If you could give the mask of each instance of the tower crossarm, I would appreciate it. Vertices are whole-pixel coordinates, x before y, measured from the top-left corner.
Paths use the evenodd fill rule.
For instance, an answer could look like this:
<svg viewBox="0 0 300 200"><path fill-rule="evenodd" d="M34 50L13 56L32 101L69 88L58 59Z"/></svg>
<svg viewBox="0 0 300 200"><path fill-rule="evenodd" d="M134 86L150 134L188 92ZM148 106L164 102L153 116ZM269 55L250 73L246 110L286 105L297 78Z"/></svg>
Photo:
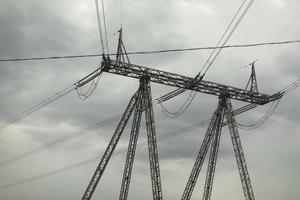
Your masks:
<svg viewBox="0 0 300 200"><path fill-rule="evenodd" d="M149 77L151 82L153 82L165 85L192 90L203 93L212 95L219 96L223 94L227 94L230 99L246 102L258 105L262 105L280 98L282 94L278 93L274 95L269 95L261 93L254 93L244 89L238 88L217 83L203 80L201 82L191 85L194 79L190 77L160 70L155 69L127 63L117 61L107 58L103 60L101 67L101 71L116 74L133 78L139 79L143 77Z"/></svg>

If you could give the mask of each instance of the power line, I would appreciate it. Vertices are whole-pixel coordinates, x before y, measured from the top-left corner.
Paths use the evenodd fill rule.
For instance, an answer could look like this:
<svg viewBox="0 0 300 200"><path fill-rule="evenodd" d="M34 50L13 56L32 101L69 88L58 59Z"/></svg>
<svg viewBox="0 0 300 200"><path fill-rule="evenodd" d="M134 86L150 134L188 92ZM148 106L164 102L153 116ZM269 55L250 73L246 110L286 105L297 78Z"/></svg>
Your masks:
<svg viewBox="0 0 300 200"><path fill-rule="evenodd" d="M265 114L266 115L263 115L260 119L255 122L251 124L244 124L237 122L238 129L239 128L243 130L252 130L257 128L264 124L272 115L275 111L278 106L279 103L281 99L280 97L278 100L273 102Z"/></svg>
<svg viewBox="0 0 300 200"><path fill-rule="evenodd" d="M247 130L251 130L255 129L259 127L267 121L275 111L278 106L279 103L282 97L275 101L273 102L267 111L264 116L263 116L258 120L255 122L251 124L242 124L237 122L237 124L240 129ZM297 80L293 82L280 91L279 93L283 95L281 96L284 96L289 93L296 89L300 86L300 79L297 79Z"/></svg>
<svg viewBox="0 0 300 200"><path fill-rule="evenodd" d="M106 42L107 54L109 54L108 40L107 33L107 27L105 13L104 1L102 0L101 0L102 4L102 13L104 26L104 30Z"/></svg>
<svg viewBox="0 0 300 200"><path fill-rule="evenodd" d="M286 87L280 91L280 92L284 94L284 95L289 93L291 92L300 86L300 79L297 79L297 80L293 82Z"/></svg>
<svg viewBox="0 0 300 200"><path fill-rule="evenodd" d="M218 42L216 46L211 53L199 72L194 78L192 81L196 83L201 81L205 75L206 73L213 64L223 49L224 48L219 48L217 47L222 47L226 45L229 40L244 17L250 8L254 1L255 0L250 0L245 8L240 15L239 14L247 0L244 0L240 6L232 19L224 32ZM177 111L173 112L168 111L166 107L163 105L163 102L161 102L161 107L164 114L168 117L172 118L176 118L183 114L188 108L190 106L196 95L196 91L190 91L190 93L188 97L184 102L183 104ZM179 95L185 91L187 90L185 88L182 88L174 90L173 91L163 96L168 96L169 99ZM236 22L236 18L238 17L239 16L239 17ZM192 86L195 83L191 83ZM203 69L205 71L202 73Z"/></svg>
<svg viewBox="0 0 300 200"><path fill-rule="evenodd" d="M64 137L58 138L55 140L51 142L45 144L39 147L37 147L26 152L17 155L12 157L5 160L0 161L0 167L4 166L11 163L31 156L41 152L43 151L67 142L71 140L86 134L90 132L100 128L111 124L117 121L121 116L121 114L114 116L107 119L77 132ZM165 109L163 104L160 104L163 108L162 107L163 114L167 115L167 116L172 118L173 113L169 114L167 110ZM298 82L294 82L288 87L291 88L291 85L295 86L295 84L299 85L299 79ZM154 106L159 105L159 103L155 101L153 102ZM230 73L225 73L227 74L223 74L220 76L225 76L229 74Z"/></svg>
<svg viewBox="0 0 300 200"><path fill-rule="evenodd" d="M6 121L0 123L0 129L2 129L22 118L27 116L37 110L47 105L52 102L76 89L76 88L75 84L74 84L70 86L61 91L54 95L46 99L40 103L20 113ZM246 46L252 46L267 45L267 44L271 45L280 44L294 43L298 42L299 44L300 40L295 40L293 41L287 41L279 42L265 43L249 44ZM202 48L190 48L188 49L182 49L164 50L160 50L160 52L165 51L177 51L181 50L182 51L204 49ZM240 47L242 46L240 45L230 45L232 46L228 46L218 47L219 48ZM27 60L32 59L40 59L38 58L27 58ZM14 61L20 61L20 59L18 59ZM41 59L48 59L45 57ZM81 55L82 58L85 55ZM63 58L61 57L55 57L58 58ZM130 53L133 54L134 52ZM205 47L208 48L210 47Z"/></svg>
<svg viewBox="0 0 300 200"><path fill-rule="evenodd" d="M11 183L6 185L0 186L0 190L24 184L44 178L71 170L88 164L96 161L100 158L98 156L93 158L76 163L62 168L45 173L35 176ZM196 128L200 128L208 125L210 121L209 119L207 120L201 121L191 125L164 134L157 136L158 141L161 141L169 139L191 131ZM234 111L234 115L237 115L252 109L256 107L257 106L253 104L249 104L245 106L238 109ZM113 155L114 156L120 154L125 153L127 149L128 148L124 147ZM141 146L145 146L147 143L146 139L144 141L137 143L140 144L136 147L140 148ZM223 126L227 125L227 122L223 122Z"/></svg>
<svg viewBox="0 0 300 200"><path fill-rule="evenodd" d="M187 98L181 106L174 112L169 111L166 107L163 102L160 102L161 109L164 115L169 118L176 118L182 115L188 108L192 102L192 101L195 97L197 93L194 91L190 91L190 92ZM175 90L180 92L182 91L180 90Z"/></svg>
<svg viewBox="0 0 300 200"><path fill-rule="evenodd" d="M100 79L102 75L101 71L100 67L98 71L99 75L91 81L89 88L85 91L83 91L82 87L78 87L76 91L77 91L77 93L78 97L82 100L86 100L88 98L94 93L96 89Z"/></svg>
<svg viewBox="0 0 300 200"><path fill-rule="evenodd" d="M75 90L80 90L80 88L95 78L99 77L101 74L101 70L100 72L98 67L97 69L80 80L51 96L45 99L39 103L29 108L22 112L21 112L7 120L2 122L0 122L0 130L4 128L29 115L45 106L62 97L70 93ZM84 97L86 98L88 97L94 92L92 91L96 88L93 89L94 86L97 86L97 84L93 86L92 87L88 94L82 94L84 95L88 95ZM79 94L80 96L80 91Z"/></svg>
<svg viewBox="0 0 300 200"><path fill-rule="evenodd" d="M272 41L274 42L284 35L288 30L291 26L291 25L295 23L296 21L300 16L300 11L287 25L283 28L279 34L275 37L274 38ZM260 60L261 58L267 51L270 47L271 46L264 48L257 57L256 60Z"/></svg>
<svg viewBox="0 0 300 200"><path fill-rule="evenodd" d="M300 40L287 40L289 41L272 42L252 43L248 44L244 44L228 45L217 47L210 46L206 47L201 47L183 48L171 49L157 50L143 51L139 51L127 52L128 55L133 55L154 54L164 53L177 52L194 51L207 50L219 49L234 48L240 48L255 47L259 46L276 45L281 45L295 43L300 43ZM7 62L26 61L45 60L66 59L78 58L99 57L103 55L104 54L87 54L83 55L74 55L58 56L38 57L18 58L4 59L0 59L0 62ZM116 54L109 54L112 55L118 55Z"/></svg>
<svg viewBox="0 0 300 200"><path fill-rule="evenodd" d="M0 167L4 166L13 162L18 161L36 154L49 149L51 148L67 142L71 140L81 136L105 126L109 125L117 121L121 116L121 114L114 116L106 119L106 120L99 122L91 126L74 133L64 137L58 138L55 140L51 142L45 144L39 147L37 147L23 153L16 155L5 160L0 161ZM166 115L170 116L169 112L168 114L166 110L167 109L162 109L163 113ZM158 102L155 101L153 102L154 106L158 105ZM221 76L227 75L230 73L226 73L228 74L224 74ZM295 83L291 84L295 86ZM163 103L159 105L163 106Z"/></svg>
<svg viewBox="0 0 300 200"><path fill-rule="evenodd" d="M50 97L44 100L38 104L33 106L11 118L7 120L0 123L0 130L27 116L36 111L47 105L56 100L68 94L74 90L76 89L74 84L62 90Z"/></svg>
<svg viewBox="0 0 300 200"><path fill-rule="evenodd" d="M60 64L54 66L54 68L52 68L44 73L37 76L39 77L30 79L30 82L28 82L21 85L23 86L18 87L14 90L8 94L4 95L6 96L0 99L0 104L7 99L19 92L24 90L26 88L33 83L34 83L38 80L40 80L46 76L47 76L55 72L60 69L61 69L61 67L69 62L68 59ZM80 53L84 53L91 49L95 47L96 45L94 44L86 49L79 52Z"/></svg>
<svg viewBox="0 0 300 200"><path fill-rule="evenodd" d="M13 187L31 182L41 179L45 178L61 173L80 167L99 160L99 159L98 155L96 157L79 162L59 169L48 172L35 176L31 177L21 180L8 184L1 186L0 185L0 190L1 190ZM194 129L194 128L207 126L209 122L208 120L204 120L206 121L199 122L189 126L170 132L157 136L158 141L162 141L170 138L175 137L188 132ZM127 147L125 147L120 150L114 154L112 155L115 156L121 154L126 153L127 149ZM143 141L138 143L137 149L138 148L148 145L146 140Z"/></svg>
<svg viewBox="0 0 300 200"><path fill-rule="evenodd" d="M67 136L59 138L58 139L43 145L39 147L37 147L28 151L12 157L2 161L0 161L0 167L4 166L13 162L23 159L51 148L67 142L71 140L86 134L90 132L111 124L117 121L123 115L119 114L111 117L103 121L97 123L80 131L79 131ZM0 126L0 130L21 119L31 114L32 113L54 101L68 93L60 92L57 93L57 94L46 99L40 103L36 105L31 107L6 121L1 123ZM153 102L154 106L156 106L158 102ZM62 91L68 91L66 89Z"/></svg>
<svg viewBox="0 0 300 200"><path fill-rule="evenodd" d="M103 55L105 52L103 37L102 28L100 17L99 9L99 5L98 0L95 0L96 14L97 14L98 30L99 30L101 45Z"/></svg>
<svg viewBox="0 0 300 200"><path fill-rule="evenodd" d="M87 134L98 129L109 125L117 121L120 117L120 115L116 115L105 120L97 123L91 126L74 133L57 139L48 143L25 152L12 157L2 161L0 161L0 167L10 164L16 161L18 161L36 154L49 149L67 142L71 140Z"/></svg>
<svg viewBox="0 0 300 200"><path fill-rule="evenodd" d="M228 41L233 34L243 18L248 11L254 1L255 0L251 0L248 4L244 11L242 13L237 21L234 25L232 29L230 30L230 27L231 27L236 18L243 7L247 0L244 0L241 5L238 9L236 13L228 26L217 44L217 47L218 47L226 35L227 32L230 31L220 47L225 46ZM200 71L199 74L204 70L203 77L205 74L212 65L220 53L222 49L223 48L216 48L212 51L212 52L207 60ZM218 49L217 53L214 55L215 50L216 50ZM215 56L213 58L210 62L210 60L213 55ZM206 65L207 65L209 66L206 67ZM206 68L205 70L205 66Z"/></svg>

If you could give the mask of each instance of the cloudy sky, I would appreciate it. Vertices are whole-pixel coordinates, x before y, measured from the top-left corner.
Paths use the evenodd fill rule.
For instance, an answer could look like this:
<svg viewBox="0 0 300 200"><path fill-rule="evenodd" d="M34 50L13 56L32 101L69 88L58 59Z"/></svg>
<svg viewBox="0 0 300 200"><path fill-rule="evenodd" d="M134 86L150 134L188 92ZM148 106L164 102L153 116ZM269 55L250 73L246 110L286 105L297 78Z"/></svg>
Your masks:
<svg viewBox="0 0 300 200"><path fill-rule="evenodd" d="M38 200L62 199L67 200L80 199L117 124L117 120L96 130L83 134L82 130L122 113L132 95L138 87L138 81L110 74L103 74L94 95L84 101L79 99L75 91L22 119L0 130L0 199L9 200ZM216 44L243 0L122 0L105 1L109 46L110 52L116 52L117 32L122 21L124 32L124 42L128 51L133 51L212 46ZM0 0L0 59L45 56L55 56L97 53L101 52L94 0L32 0L12 1ZM256 199L266 200L299 199L300 169L300 137L299 132L300 108L299 104L300 96L298 89L283 98L274 114L267 122L257 129L249 131L239 130ZM0 121L5 121L72 84L98 67L101 58L86 58L62 60L15 62L0 62ZM162 180L164 199L180 199L207 127L194 127L190 125L209 119L217 105L217 97L198 94L191 106L183 115L175 119L165 118L159 106L154 107ZM250 73L250 67L244 67L257 58L256 69L259 91L272 95L300 77L298 44L280 46L231 49L224 49L205 78L213 81L244 88ZM296 0L261 0L255 2L227 44L240 44L292 40L299 39L300 29L300 2ZM212 199L244 199L227 126L223 130ZM192 76L198 72L210 53L209 51L130 56L132 63ZM111 160L94 194L94 199L114 200L118 198L125 157L124 151L128 142L131 120ZM145 145L145 124L142 123L137 152L128 199L152 199L147 149ZM263 117L270 105L265 105L238 117L240 123L251 124ZM202 198L202 194L206 167L206 162L194 191L192 199ZM171 111L175 111L189 95L186 93L165 104ZM153 99L173 89L152 83ZM45 149L45 145L69 136L68 141L49 149ZM68 166L79 166L48 175ZM173 132L184 127L190 127L185 131ZM16 157L27 152L32 156ZM172 137L163 135L171 132L175 133ZM238 102L233 102L233 106L237 108ZM42 151L34 153L40 146ZM12 158L19 158L6 163Z"/></svg>

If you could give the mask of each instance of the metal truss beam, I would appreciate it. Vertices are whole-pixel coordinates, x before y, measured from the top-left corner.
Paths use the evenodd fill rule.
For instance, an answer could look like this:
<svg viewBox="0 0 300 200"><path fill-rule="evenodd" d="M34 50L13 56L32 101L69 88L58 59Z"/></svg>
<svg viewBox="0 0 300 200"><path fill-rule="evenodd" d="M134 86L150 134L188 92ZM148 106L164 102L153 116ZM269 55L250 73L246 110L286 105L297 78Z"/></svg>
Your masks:
<svg viewBox="0 0 300 200"><path fill-rule="evenodd" d="M133 119L131 132L128 147L126 159L123 176L120 193L119 200L126 200L128 196L129 187L130 183L135 154L137 142L138 137L139 133L141 118L143 110L143 99L144 91L140 88L138 92L137 101L135 108Z"/></svg>
<svg viewBox="0 0 300 200"><path fill-rule="evenodd" d="M145 77L140 80L142 85L143 85L145 93L144 97L145 113L146 123L147 133L148 147L150 166L151 179L152 185L153 199L156 200L162 200L163 198L161 182L160 170L159 165L158 151L156 138L155 125L154 117L152 100L151 93L150 81L149 77Z"/></svg>
<svg viewBox="0 0 300 200"><path fill-rule="evenodd" d="M149 77L151 82L162 84L179 88L183 88L200 92L207 94L219 96L223 94L228 94L228 98L236 100L250 103L258 105L262 105L275 100L281 97L282 95L281 93L277 93L271 96L266 94L258 93L254 93L248 90L243 89L220 84L218 83L203 80L193 86L190 86L194 79L190 77L185 76L160 70L145 67L119 61L104 58L101 66L101 70L105 72L116 74L133 78L140 79L143 77Z"/></svg>
<svg viewBox="0 0 300 200"><path fill-rule="evenodd" d="M223 124L225 107L225 99L224 97L220 97L219 103L221 108L220 107L220 111L218 114L214 131L214 134L211 146L210 155L209 159L208 166L205 183L203 195L203 200L210 200L211 198L212 189L217 160L219 148L220 141L222 128Z"/></svg>
<svg viewBox="0 0 300 200"><path fill-rule="evenodd" d="M93 176L82 198L82 200L90 200L96 187L110 159L112 154L114 151L117 144L126 125L131 115L136 104L137 97L137 93L135 93L132 97L115 131L109 143L101 160L95 171Z"/></svg>
<svg viewBox="0 0 300 200"><path fill-rule="evenodd" d="M255 200L254 194L251 183L250 178L247 167L244 154L243 151L241 142L236 124L235 118L233 112L232 106L230 101L227 97L226 102L226 106L225 111L227 120L234 149L235 156L236 158L240 176L241 181L245 198L247 200Z"/></svg>
<svg viewBox="0 0 300 200"><path fill-rule="evenodd" d="M207 153L210 144L214 134L216 125L217 125L218 115L219 117L222 113L222 104L219 102L218 108L216 110L213 115L210 123L199 151L197 157L190 175L184 191L181 199L184 200L188 200L190 199L192 194L200 172Z"/></svg>

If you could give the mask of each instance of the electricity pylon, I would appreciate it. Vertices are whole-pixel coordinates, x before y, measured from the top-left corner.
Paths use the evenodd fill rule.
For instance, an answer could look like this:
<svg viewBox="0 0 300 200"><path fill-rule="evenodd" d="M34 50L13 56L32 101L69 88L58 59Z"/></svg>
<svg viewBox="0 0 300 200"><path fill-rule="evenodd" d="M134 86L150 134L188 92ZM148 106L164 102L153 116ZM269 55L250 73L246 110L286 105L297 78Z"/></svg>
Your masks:
<svg viewBox="0 0 300 200"><path fill-rule="evenodd" d="M240 175L241 181L246 200L254 200L254 196L237 127L234 116L247 111L259 105L263 105L276 100L282 96L282 92L271 95L260 93L253 86L256 82L255 72L250 76L252 86L250 90L233 87L213 82L203 80L197 81L193 78L177 74L131 64L127 56L125 48L122 39L122 30L119 31L119 40L116 60L112 60L108 55L103 55L101 67L81 80L77 82L76 87L80 87L89 82L104 72L116 74L137 79L139 79L140 84L138 89L129 102L115 131L90 182L82 198L84 200L90 200L97 186L114 151L128 121L133 112L133 120L124 170L120 193L119 200L127 200L131 177L140 125L142 113L145 112L149 158L153 200L163 200L159 163L152 99L150 81L161 84L217 96L219 97L219 103L217 108L213 115L196 160L182 197L182 200L188 200L191 196L206 155L210 146L211 146L208 169L205 184L203 199L210 199L218 153L222 127L228 124ZM251 103L234 111L231 104L231 99L249 103ZM226 117L226 122L223 121Z"/></svg>

